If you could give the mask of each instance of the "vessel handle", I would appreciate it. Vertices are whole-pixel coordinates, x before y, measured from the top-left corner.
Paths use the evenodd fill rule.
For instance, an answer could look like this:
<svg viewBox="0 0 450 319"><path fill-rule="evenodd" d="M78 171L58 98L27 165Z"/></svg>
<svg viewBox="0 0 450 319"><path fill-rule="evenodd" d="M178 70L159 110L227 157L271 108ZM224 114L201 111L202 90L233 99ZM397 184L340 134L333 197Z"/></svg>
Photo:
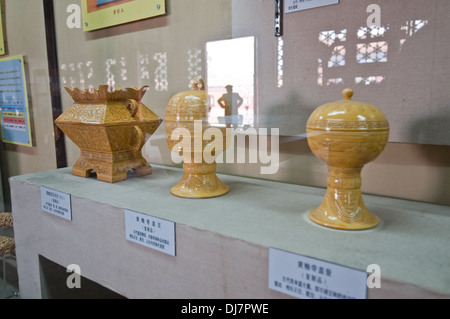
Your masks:
<svg viewBox="0 0 450 319"><path fill-rule="evenodd" d="M130 114L133 118L136 114L138 109L138 104L136 100L132 99L128 99L126 102L126 107L130 113Z"/></svg>
<svg viewBox="0 0 450 319"><path fill-rule="evenodd" d="M138 151L144 146L145 142L145 135L142 130L139 126L135 125L134 127L136 132L136 144L133 151L136 152Z"/></svg>

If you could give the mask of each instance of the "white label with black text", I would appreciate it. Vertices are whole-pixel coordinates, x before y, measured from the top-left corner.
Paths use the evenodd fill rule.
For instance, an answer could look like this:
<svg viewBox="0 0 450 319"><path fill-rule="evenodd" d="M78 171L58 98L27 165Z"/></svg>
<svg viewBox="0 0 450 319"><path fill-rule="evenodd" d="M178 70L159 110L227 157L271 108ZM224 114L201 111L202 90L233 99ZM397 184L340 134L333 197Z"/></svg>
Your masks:
<svg viewBox="0 0 450 319"><path fill-rule="evenodd" d="M41 206L44 211L55 215L62 218L70 221L72 220L71 199L71 195L58 191L44 187L41 187Z"/></svg>
<svg viewBox="0 0 450 319"><path fill-rule="evenodd" d="M367 299L367 272L311 258L276 249L270 248L269 253L269 288L291 296L303 299Z"/></svg>
<svg viewBox="0 0 450 319"><path fill-rule="evenodd" d="M340 0L286 0L285 3L285 13L289 13L297 11L310 9L329 5L338 4Z"/></svg>
<svg viewBox="0 0 450 319"><path fill-rule="evenodd" d="M140 244L147 247L167 254L172 256L176 256L175 247L175 223L173 222L158 218L128 210L125 210L125 231L127 240Z"/></svg>

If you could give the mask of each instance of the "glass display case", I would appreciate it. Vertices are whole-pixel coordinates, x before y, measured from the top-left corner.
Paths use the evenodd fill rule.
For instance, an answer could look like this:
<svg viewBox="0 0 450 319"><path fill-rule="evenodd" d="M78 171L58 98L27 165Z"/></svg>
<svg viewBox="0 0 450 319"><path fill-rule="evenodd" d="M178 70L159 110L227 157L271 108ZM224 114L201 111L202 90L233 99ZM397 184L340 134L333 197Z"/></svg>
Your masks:
<svg viewBox="0 0 450 319"><path fill-rule="evenodd" d="M18 270L35 279L20 283L25 296L42 296L37 277L40 258L62 266L79 262L89 278L108 287L109 278L103 276L87 252L90 248L104 258L103 266L115 276L123 269L134 271L149 284L155 282L164 296L188 296L204 286L211 295L220 297L251 296L242 283L259 291L263 297L287 297L268 288L269 249L279 249L356 269L368 274L367 265L380 263L389 283L385 290L369 290L368 297L405 296L411 284L416 286L411 296L450 296L445 225L450 212L450 128L448 42L450 4L449 0L402 0L379 3L369 0L312 0L307 3L295 0L148 0L57 0L31 1L3 0L8 56L24 56L30 110L32 145L2 144L2 179L6 203L20 222L17 229ZM320 205L330 184L335 192L325 195L328 201L338 200L344 211L354 206L356 193L368 199L367 208L380 219L369 223L368 230L329 229L311 222L307 214ZM176 256L165 257L139 247L126 241L124 216L126 208L143 214L144 228L130 235L154 237L147 215L174 223L177 230ZM348 122L346 105L316 117L313 130L308 130L308 120L320 106L336 100L350 89L359 109L375 104L383 116L373 120L367 112L359 112ZM170 193L186 172L184 143L191 142L194 156L207 154L215 162L189 171L177 197ZM132 288L140 282L128 274L124 284L114 280L113 288L125 297L159 297L158 292ZM207 184L205 175L214 175L213 183L218 184L216 174L224 185L218 193L191 200L183 193ZM199 274L176 279L185 284L170 290L161 280L183 273L182 265L205 272L210 280L203 284ZM138 98L91 100L100 87L106 96L146 88ZM87 133L66 122L70 136L60 130L57 119L66 114L85 124ZM143 104L152 112L153 130L142 130ZM72 214L63 221L45 211L53 204ZM84 112L72 112L74 101L68 92L86 92L77 102ZM98 179L106 161L110 172L120 166L120 174ZM164 275L147 274L138 266L149 263ZM203 84L201 92L180 96L180 92L191 92L193 80ZM44 200L43 187L65 194ZM71 256L65 251L76 238L84 238ZM434 267L433 275L424 278L412 278L430 267ZM13 101L6 89L0 85L1 101ZM351 179L343 161L357 163ZM340 135L342 143L334 143L330 133L336 129ZM367 146L369 131L375 131L377 141ZM41 243L35 224L47 230ZM67 207L57 202L63 198L74 200ZM114 252L105 238L123 249ZM126 123L131 130L118 130L118 123ZM223 279L212 270L223 266ZM232 272L243 263L243 275ZM327 165L331 156L335 156L331 171ZM122 261L138 259L131 267ZM370 161L356 161L371 153ZM227 278L234 284L225 290ZM103 125L101 131L95 131L94 125ZM81 167L76 175L71 168ZM341 156L348 149L352 155ZM408 276L403 269L413 269ZM93 143L102 150L93 150Z"/></svg>
<svg viewBox="0 0 450 319"><path fill-rule="evenodd" d="M444 196L430 195L430 188L442 195L443 180L424 183L424 175L449 174L444 158L448 151L449 132L446 89L449 71L445 65L446 50L439 39L449 27L445 15L448 10L445 1L433 1L432 5L424 6L421 0L375 5L370 1L342 1L329 5L312 7L306 10L292 9L295 1L281 1L284 6L280 17L284 31L275 36L275 17L276 1L196 1L188 3L174 0L166 2L166 14L126 24L90 31L67 26L77 12L67 12L70 1L54 2L56 38L60 87L92 88L104 84L116 88L150 86L143 102L162 118L169 99L175 94L189 89L191 80L198 77L205 80L209 108L208 121L215 124L232 124L235 144L223 153L223 161L218 163L218 172L321 187L326 187L327 167L311 155L306 139L306 121L316 107L336 99L346 87L355 90L355 99L377 105L385 114L391 125L388 145L381 158L366 168L363 191L371 194L444 204L450 204ZM164 122L143 149L144 156L150 163L177 166L166 146ZM80 150L70 141L66 141L68 166L74 165ZM71 105L70 96L61 92L63 110ZM127 3L115 2L116 13L127 9ZM414 174L407 167L425 166ZM238 154L238 149L245 149L247 154ZM267 174L261 174L263 168L267 168ZM432 159L434 164L425 164Z"/></svg>

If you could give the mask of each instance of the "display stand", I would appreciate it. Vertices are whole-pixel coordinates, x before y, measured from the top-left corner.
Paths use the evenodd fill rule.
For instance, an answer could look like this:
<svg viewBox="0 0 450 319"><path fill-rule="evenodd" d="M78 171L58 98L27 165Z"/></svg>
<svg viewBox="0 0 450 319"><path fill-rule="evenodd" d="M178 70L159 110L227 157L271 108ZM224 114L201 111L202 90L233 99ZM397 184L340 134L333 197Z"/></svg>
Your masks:
<svg viewBox="0 0 450 319"><path fill-rule="evenodd" d="M127 180L114 184L99 182L94 178L81 178L72 175L69 168L10 178L20 290L22 298L45 298L45 280L41 280L40 261L43 257L65 268L74 264L79 266L82 276L127 298L292 298L285 294L269 289L268 279L269 265L269 247L364 271L372 264L380 265L381 272L381 288L368 289L367 298L421 298L450 297L449 207L364 195L367 208L379 217L381 222L376 228L365 231L338 231L316 225L308 219L308 211L320 204L325 193L325 189L223 175L218 177L231 188L226 196L209 199L182 199L169 194L170 189L184 175L181 169L153 165L153 174L145 177L130 176ZM126 240L124 209L172 222L176 225L176 252L175 257ZM71 198L71 221L41 210L41 186L68 194Z"/></svg>

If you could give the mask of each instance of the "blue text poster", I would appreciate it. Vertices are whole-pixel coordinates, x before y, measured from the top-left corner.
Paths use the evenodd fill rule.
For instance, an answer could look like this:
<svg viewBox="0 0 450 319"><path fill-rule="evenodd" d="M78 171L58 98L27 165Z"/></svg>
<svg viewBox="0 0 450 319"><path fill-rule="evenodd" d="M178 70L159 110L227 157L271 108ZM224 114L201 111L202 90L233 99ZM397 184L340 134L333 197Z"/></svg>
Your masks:
<svg viewBox="0 0 450 319"><path fill-rule="evenodd" d="M0 59L0 94L1 112L2 140L5 142L28 146L32 146L29 118L28 97L26 87L23 55Z"/></svg>

